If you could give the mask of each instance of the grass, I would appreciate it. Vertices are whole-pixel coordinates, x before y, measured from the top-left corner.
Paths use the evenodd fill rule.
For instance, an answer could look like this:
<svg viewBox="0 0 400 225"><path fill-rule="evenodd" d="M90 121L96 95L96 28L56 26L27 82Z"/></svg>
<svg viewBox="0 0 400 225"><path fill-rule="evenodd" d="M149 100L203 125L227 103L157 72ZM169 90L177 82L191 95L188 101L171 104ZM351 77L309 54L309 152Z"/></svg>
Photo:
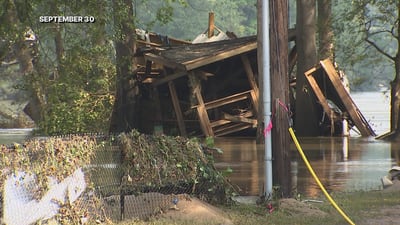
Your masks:
<svg viewBox="0 0 400 225"><path fill-rule="evenodd" d="M324 201L321 203L311 203L316 208L328 214L323 217L316 215L304 215L291 210L281 208L278 206L271 214L265 206L245 205L220 206L219 208L223 210L226 215L234 224L243 225L255 225L259 224L268 225L279 225L283 224L300 225L308 224L306 225L321 224L327 225L346 224L348 223L322 195L318 200ZM380 209L389 208L396 205L400 205L400 191L394 192L370 191L366 192L360 191L349 193L332 193L331 195L338 205L355 224L361 224L366 221L373 218L382 217ZM205 225L204 221L190 221L175 219L152 219L146 222L142 221L129 221L117 224L120 225Z"/></svg>

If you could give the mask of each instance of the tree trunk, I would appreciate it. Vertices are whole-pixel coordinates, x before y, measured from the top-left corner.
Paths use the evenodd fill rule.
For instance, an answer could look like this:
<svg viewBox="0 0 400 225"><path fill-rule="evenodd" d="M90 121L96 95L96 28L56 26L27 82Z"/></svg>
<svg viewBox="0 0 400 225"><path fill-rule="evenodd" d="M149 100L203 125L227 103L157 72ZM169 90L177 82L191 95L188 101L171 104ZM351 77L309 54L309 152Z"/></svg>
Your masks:
<svg viewBox="0 0 400 225"><path fill-rule="evenodd" d="M37 39L33 43L26 42L24 35L24 29L19 29L21 27L26 27L19 19L15 3L12 1L8 1L1 5L4 7L4 13L2 16L6 25L10 28L15 25L17 27L20 38L13 44L12 49L15 55L15 57L19 65L19 70L21 75L28 76L36 76L40 74L46 74L41 71L38 65L37 60L34 64L34 56L37 52ZM35 122L37 123L43 119L43 109L44 103L42 91L43 89L39 87L34 87L29 99L29 103L25 107L23 111ZM4 55L9 54L7 50ZM31 43L34 47L30 46ZM36 86L33 83L32 86Z"/></svg>
<svg viewBox="0 0 400 225"><path fill-rule="evenodd" d="M331 0L318 0L318 14L317 18L318 30L318 38L319 42L318 47L318 55L319 59L325 59L329 58L333 63L334 61L334 51L333 38L334 34L332 28L332 19Z"/></svg>
<svg viewBox="0 0 400 225"><path fill-rule="evenodd" d="M320 132L319 133L318 116L317 111L318 105L316 105L316 99L311 88L309 86L304 74L308 70L315 66L317 62L315 35L316 31L315 20L315 0L299 0L297 3L297 14L296 41L298 53L298 58L296 84L296 100L295 123L296 132L300 136L318 136Z"/></svg>
<svg viewBox="0 0 400 225"><path fill-rule="evenodd" d="M395 138L398 139L400 134L399 127L400 129L400 74L400 47L399 47L398 47L396 55L393 59L394 60L395 70L395 75L394 79L390 82L391 88L391 100L390 117L391 115L390 122L390 129ZM400 30L400 23L397 23L397 32L399 32ZM398 11L398 15L400 15L400 4L398 4L397 11ZM400 46L400 39L398 36L397 38L397 42L398 46Z"/></svg>
<svg viewBox="0 0 400 225"><path fill-rule="evenodd" d="M282 197L291 197L291 163L289 139L288 126L289 128L289 113L288 109L289 97L289 86L288 63L288 4L287 0L271 0L270 5L271 13L270 17L271 23L270 37L271 65L271 83L272 113L273 115L272 120L273 126L272 133L273 165L274 183L274 187L279 185Z"/></svg>
<svg viewBox="0 0 400 225"><path fill-rule="evenodd" d="M136 106L138 90L137 84L133 78L132 80L132 75L136 68L135 58L133 57L135 50L135 31L133 21L134 21L133 14L133 4L132 0L113 0L114 14L115 32L117 33L115 43L116 47L117 87L116 100L114 106L113 114L111 119L110 132L117 132L128 131L136 127L137 123L136 117L137 113Z"/></svg>
<svg viewBox="0 0 400 225"><path fill-rule="evenodd" d="M400 65L399 60L396 60L395 65L396 76L395 77L391 82L391 120L390 127L391 131L396 133L396 137L399 136L400 118L399 120L400 106L400 98L398 97L400 94L400 83L399 78L400 72L399 68Z"/></svg>

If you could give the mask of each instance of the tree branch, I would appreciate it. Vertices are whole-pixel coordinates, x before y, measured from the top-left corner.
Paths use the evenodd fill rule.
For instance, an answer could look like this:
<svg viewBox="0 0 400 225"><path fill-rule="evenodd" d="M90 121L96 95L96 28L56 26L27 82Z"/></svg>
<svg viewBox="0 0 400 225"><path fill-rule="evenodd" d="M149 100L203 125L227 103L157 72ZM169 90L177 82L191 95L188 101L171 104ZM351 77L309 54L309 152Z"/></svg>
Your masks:
<svg viewBox="0 0 400 225"><path fill-rule="evenodd" d="M382 49L374 42L367 37L366 36L365 41L368 43L372 46L380 53L388 58L393 61L395 61L395 57L394 57L390 55Z"/></svg>

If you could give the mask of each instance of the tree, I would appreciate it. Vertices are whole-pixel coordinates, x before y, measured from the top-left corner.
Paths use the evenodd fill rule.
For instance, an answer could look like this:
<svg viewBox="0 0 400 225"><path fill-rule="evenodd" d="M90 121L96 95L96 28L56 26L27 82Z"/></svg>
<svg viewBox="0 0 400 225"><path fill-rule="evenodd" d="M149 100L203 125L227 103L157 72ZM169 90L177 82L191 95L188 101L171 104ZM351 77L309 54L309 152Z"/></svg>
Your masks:
<svg viewBox="0 0 400 225"><path fill-rule="evenodd" d="M30 93L30 109L32 117L35 121L41 133L50 134L86 132L99 132L104 131L108 120L113 101L114 70L112 60L112 46L100 42L106 35L103 16L106 11L97 11L105 8L106 1L86 1L86 7L80 7L79 2L39 1L22 2L5 0L0 3L4 7L1 12L1 16L9 19L2 23L2 35L4 43L10 43L6 49L11 49L15 51L6 51L5 55L12 57L13 53L23 55L15 58L21 68L21 73L15 74L16 78L21 77L22 81L19 85L20 89ZM50 14L50 11L60 16L77 15L95 15L99 23L40 23L41 16ZM36 42L28 41L24 36L28 34L35 38ZM35 55L30 55L33 51Z"/></svg>
<svg viewBox="0 0 400 225"><path fill-rule="evenodd" d="M109 130L111 114L116 96L120 99L116 101L116 126L118 131L130 129L135 126L135 118L137 87L132 75L135 71L136 64L133 56L135 51L135 31L136 19L133 13L134 8L133 1L116 0L111 3L107 1L86 1L84 6L81 1L60 1L38 0L26 2L6 0L0 0L0 15L1 19L0 34L1 61L12 58L20 65L20 73L14 75L21 78L22 82L18 86L30 94L30 103L27 109L43 134L50 134L91 132L104 132ZM40 17L49 14L59 16L65 16L76 15L89 16L94 19L94 23L40 23ZM165 0L162 5L156 7L157 16L154 21L170 21L173 10L171 4L176 1ZM28 32L35 36L37 41L33 43L27 41L25 36ZM38 44L33 54L32 44ZM111 44L114 40L115 45Z"/></svg>
<svg viewBox="0 0 400 225"><path fill-rule="evenodd" d="M334 63L334 46L333 39L334 41L333 33L334 35L332 24L332 5L331 0L317 0L317 26L318 32L317 30L318 36L318 59L324 59L329 58Z"/></svg>
<svg viewBox="0 0 400 225"><path fill-rule="evenodd" d="M135 25L133 15L133 4L132 0L113 0L114 28L116 32L115 48L116 52L117 84L117 88L116 97L110 130L113 132L117 132L126 131L135 127L135 120L134 116L137 115L135 103L137 102L137 94L138 94L136 81L132 79L132 74L136 67L136 62L133 56L136 50L135 39Z"/></svg>
<svg viewBox="0 0 400 225"><path fill-rule="evenodd" d="M296 44L298 53L298 57L296 81L296 98L295 125L296 131L299 136L315 136L319 135L319 128L317 119L316 108L313 93L309 87L306 79L304 75L305 72L313 67L318 62L317 58L316 37L316 7L315 0L299 0L297 4Z"/></svg>
<svg viewBox="0 0 400 225"><path fill-rule="evenodd" d="M378 62L383 62L382 58L386 58L394 67L394 79L390 82L391 94L391 121L390 126L391 132L396 137L398 136L400 129L400 66L400 43L399 30L400 26L399 22L400 4L398 1L358 1L353 3L352 8L348 15L352 20L357 22L359 33L364 41L378 53L381 59L378 59Z"/></svg>
<svg viewBox="0 0 400 225"><path fill-rule="evenodd" d="M139 113L139 105L138 107L140 90L138 82L135 78L135 74L137 69L137 64L135 55L136 51L136 33L135 31L137 18L134 17L135 7L137 7L132 0L113 0L113 20L115 36L116 65L117 71L117 86L115 103L112 115L110 130L112 132L119 132L132 130L134 128L138 128L140 122L138 117ZM166 23L170 22L173 12L172 3L176 1L165 0L162 4L158 4L156 10L152 9L156 12L156 16L149 21L150 24L157 22ZM178 1L183 5L184 1Z"/></svg>

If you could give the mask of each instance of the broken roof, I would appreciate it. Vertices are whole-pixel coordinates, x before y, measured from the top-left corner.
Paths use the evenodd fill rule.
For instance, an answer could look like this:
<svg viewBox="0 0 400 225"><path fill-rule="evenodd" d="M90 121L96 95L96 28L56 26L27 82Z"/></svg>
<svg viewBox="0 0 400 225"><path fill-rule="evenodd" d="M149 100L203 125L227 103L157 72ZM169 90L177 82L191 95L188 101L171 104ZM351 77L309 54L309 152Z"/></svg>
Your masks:
<svg viewBox="0 0 400 225"><path fill-rule="evenodd" d="M240 38L205 43L193 44L188 44L176 46L172 46L160 51L158 54L150 53L143 54L145 59L170 68L186 71L189 71L208 64L257 49L257 36L249 36Z"/></svg>

